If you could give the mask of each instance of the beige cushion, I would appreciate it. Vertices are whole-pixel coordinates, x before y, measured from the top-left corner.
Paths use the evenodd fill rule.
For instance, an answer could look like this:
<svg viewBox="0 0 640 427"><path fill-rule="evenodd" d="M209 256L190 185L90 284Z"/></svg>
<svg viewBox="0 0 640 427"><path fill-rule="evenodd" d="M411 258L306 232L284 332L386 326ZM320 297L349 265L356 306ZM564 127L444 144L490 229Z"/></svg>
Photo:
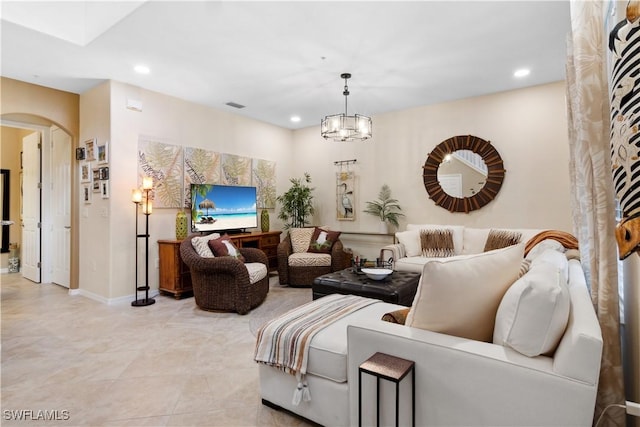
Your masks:
<svg viewBox="0 0 640 427"><path fill-rule="evenodd" d="M530 357L553 353L563 335L568 322L570 307L570 299L566 281L560 268L552 263L543 262L532 265L530 271L515 282L506 292L498 308L493 338L494 343L510 347L523 354Z"/></svg>
<svg viewBox="0 0 640 427"><path fill-rule="evenodd" d="M401 232L396 232L396 238L400 244L404 246L406 256L411 257L420 256L421 252L420 231L416 229L417 230L409 230Z"/></svg>
<svg viewBox="0 0 640 427"><path fill-rule="evenodd" d="M454 251L456 255L461 254L463 249L464 226L447 225L431 224L408 224L406 228L408 231L413 230L422 230L443 229L452 231L454 247Z"/></svg>
<svg viewBox="0 0 640 427"><path fill-rule="evenodd" d="M288 263L290 267L328 266L331 266L331 254L319 253L303 252L301 253L294 253L290 255L288 259Z"/></svg>
<svg viewBox="0 0 640 427"><path fill-rule="evenodd" d="M481 341L492 342L495 317L500 302L507 289L517 278L524 255L524 243L501 249L452 259L431 260L425 264L415 297L405 325Z"/></svg>
<svg viewBox="0 0 640 427"><path fill-rule="evenodd" d="M269 273L265 264L255 262L257 263L246 263L244 264L249 274L250 283L252 284L256 283L266 277L266 275Z"/></svg>
<svg viewBox="0 0 640 427"><path fill-rule="evenodd" d="M464 241L463 254L476 254L484 251L484 248L490 229L482 228L475 228L465 227L463 235L464 235Z"/></svg>
<svg viewBox="0 0 640 427"><path fill-rule="evenodd" d="M194 237L191 241L193 247L196 252L202 257L215 257L212 251L208 245L209 240L216 239L220 237L220 233L214 233L207 235Z"/></svg>
<svg viewBox="0 0 640 427"><path fill-rule="evenodd" d="M292 249L294 253L298 253L307 252L308 249L311 242L311 238L315 229L316 228L290 228L289 233L292 245Z"/></svg>

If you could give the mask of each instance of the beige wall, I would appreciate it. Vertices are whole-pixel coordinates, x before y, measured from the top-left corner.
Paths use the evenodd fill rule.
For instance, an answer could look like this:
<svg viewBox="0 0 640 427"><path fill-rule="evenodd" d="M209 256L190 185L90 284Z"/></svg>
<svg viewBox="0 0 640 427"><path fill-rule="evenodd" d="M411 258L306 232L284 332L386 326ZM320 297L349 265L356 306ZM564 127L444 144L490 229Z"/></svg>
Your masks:
<svg viewBox="0 0 640 427"><path fill-rule="evenodd" d="M35 85L3 77L0 80L0 110L2 119L17 120L24 119L30 123L47 125L54 124L61 128L77 139L79 128L79 95ZM45 119L37 123L36 118Z"/></svg>
<svg viewBox="0 0 640 427"><path fill-rule="evenodd" d="M101 141L108 139L110 144L110 199L93 199L91 205L80 205L81 233L88 241L81 251L81 288L106 299L128 298L133 293L135 272L135 208L131 200L131 189L137 188L137 149L139 134L161 138L171 144L202 148L219 152L275 161L278 193L282 192L291 174L292 154L292 131L240 116L116 82L109 82L81 96L82 127L81 140L96 137ZM175 217L178 209L155 209L149 219L151 236L149 254L150 288L158 290L158 252L157 239L175 239ZM142 113L126 109L127 98L142 101ZM140 283L144 284L144 247L140 241ZM272 229L282 229L275 216L271 215ZM144 217L140 215L140 227L144 227Z"/></svg>
<svg viewBox="0 0 640 427"><path fill-rule="evenodd" d="M109 199L102 199L100 193L91 193L91 204L85 204L81 196L83 189L80 183L79 195L79 226L81 238L79 244L79 287L81 291L105 298L110 297L111 270L110 229L112 225L109 216L110 203ZM84 145L85 140L95 138L98 145L110 140L110 88L109 83L104 83L82 94L80 98L80 110L82 118L80 130L80 144ZM98 167L93 161L90 167Z"/></svg>
<svg viewBox="0 0 640 427"><path fill-rule="evenodd" d="M569 195L567 125L565 117L565 87L563 81L546 85L380 115L373 117L374 135L371 141L344 143L328 142L321 138L317 127L295 131L294 155L296 159L294 166L297 176L307 171L312 175L317 204L316 224L327 224L339 230L358 231L377 231L377 219L362 212L366 201L375 199L384 182L391 187L392 193L399 201L406 216L401 223L401 230L408 223L462 224L475 227L551 228L572 231ZM430 151L442 141L453 136L471 134L490 141L501 155L507 172L502 189L495 200L479 210L469 213L451 213L435 204L429 199L423 183L422 167ZM332 164L335 160L358 159L353 167L358 177L355 221L337 221L334 214L335 204L335 174L339 169Z"/></svg>

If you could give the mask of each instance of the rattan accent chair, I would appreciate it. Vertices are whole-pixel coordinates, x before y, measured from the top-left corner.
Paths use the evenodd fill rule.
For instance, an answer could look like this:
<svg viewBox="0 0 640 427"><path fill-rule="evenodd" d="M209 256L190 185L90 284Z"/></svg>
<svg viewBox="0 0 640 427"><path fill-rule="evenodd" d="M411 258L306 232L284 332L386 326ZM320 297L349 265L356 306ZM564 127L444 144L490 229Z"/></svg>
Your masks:
<svg viewBox="0 0 640 427"><path fill-rule="evenodd" d="M316 277L349 267L350 259L349 254L344 251L343 243L338 239L333 245L331 251L331 266L293 266L289 265L289 256L294 253L290 235L288 232L286 236L279 244L277 250L279 284L292 287L310 287Z"/></svg>
<svg viewBox="0 0 640 427"><path fill-rule="evenodd" d="M209 311L234 311L240 314L245 314L262 303L265 299L269 290L269 279L268 274L262 279L251 285L248 271L243 262L233 257L227 256L211 258L201 257L193 247L191 241L196 235L191 235L181 242L180 249L181 257L190 270L193 290L195 301L199 308ZM262 263L268 266L268 260L266 254L258 248L239 248L247 263Z"/></svg>

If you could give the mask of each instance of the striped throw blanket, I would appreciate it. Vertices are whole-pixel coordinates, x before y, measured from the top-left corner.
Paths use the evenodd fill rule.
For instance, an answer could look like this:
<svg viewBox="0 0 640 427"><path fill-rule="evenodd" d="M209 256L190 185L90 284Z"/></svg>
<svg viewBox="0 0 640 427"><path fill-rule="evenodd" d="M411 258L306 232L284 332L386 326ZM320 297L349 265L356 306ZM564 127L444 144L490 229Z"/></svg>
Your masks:
<svg viewBox="0 0 640 427"><path fill-rule="evenodd" d="M258 331L254 358L256 362L269 365L296 376L298 380L298 386L294 393L293 403L297 405L301 400L310 400L310 394L304 378L306 374L308 358L308 349L313 336L324 328L339 319L368 305L379 301L358 296L348 295L331 294L296 308L264 324Z"/></svg>

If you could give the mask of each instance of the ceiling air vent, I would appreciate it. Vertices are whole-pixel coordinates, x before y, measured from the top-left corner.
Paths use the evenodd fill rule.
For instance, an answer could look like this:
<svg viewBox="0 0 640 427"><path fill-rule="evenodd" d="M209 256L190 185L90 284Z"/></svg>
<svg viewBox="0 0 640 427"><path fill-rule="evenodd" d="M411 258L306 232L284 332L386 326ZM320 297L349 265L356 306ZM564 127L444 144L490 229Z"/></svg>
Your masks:
<svg viewBox="0 0 640 427"><path fill-rule="evenodd" d="M245 106L234 102L227 102L226 105L232 107L239 109L245 108Z"/></svg>

